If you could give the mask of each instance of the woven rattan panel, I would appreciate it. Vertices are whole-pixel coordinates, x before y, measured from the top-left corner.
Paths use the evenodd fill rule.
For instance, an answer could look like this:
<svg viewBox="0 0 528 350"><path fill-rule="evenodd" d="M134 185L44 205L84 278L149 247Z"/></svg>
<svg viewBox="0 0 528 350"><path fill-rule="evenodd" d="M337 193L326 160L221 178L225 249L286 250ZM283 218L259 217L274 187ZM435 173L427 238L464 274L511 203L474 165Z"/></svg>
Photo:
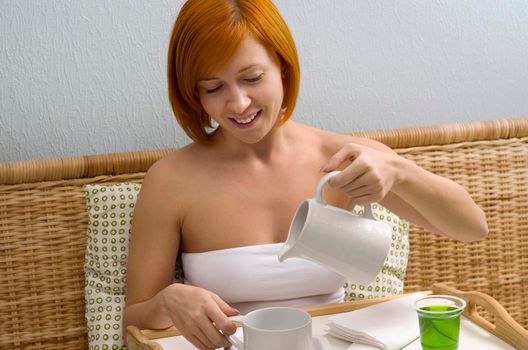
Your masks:
<svg viewBox="0 0 528 350"><path fill-rule="evenodd" d="M164 152L122 156L95 158L79 163L78 158L69 163L60 159L57 166L25 164L0 167L0 174L10 183L22 183L18 185L0 185L0 292L0 349L85 349L87 345L84 316L84 275L83 268L87 217L82 186L87 183L116 182L140 182L147 167ZM406 291L427 290L434 282L453 281L459 289L483 291L498 299L518 322L528 328L528 137L518 139L478 141L450 145L417 147L396 150L401 154L434 172L451 178L465 186L487 214L490 233L487 240L466 245L448 241L424 232L414 225L411 230L411 255L406 278ZM120 173L125 169L134 174L58 181L35 182L19 179L21 175L56 179L62 176L80 176L85 171L92 176L108 169ZM136 172L128 169L129 165L143 170ZM66 167L69 173L54 174ZM399 138L405 139L410 135L404 132ZM132 157L132 161L123 161Z"/></svg>
<svg viewBox="0 0 528 350"><path fill-rule="evenodd" d="M448 177L463 185L486 213L489 227L489 235L487 240L466 245L442 239L438 236L424 233L420 228L412 226L410 237L411 255L406 277L406 291L415 291L427 288L436 282L453 281L459 289L483 291L495 297L519 323L528 329L528 138L503 140L485 141L438 146L421 147L397 150L401 154L431 171Z"/></svg>
<svg viewBox="0 0 528 350"><path fill-rule="evenodd" d="M89 179L0 186L0 264L7 273L0 274L0 349L87 349L86 327L84 316L84 273L83 268L85 248L87 218L84 193L81 187L87 183L110 182L141 182L143 173L110 177L105 176Z"/></svg>

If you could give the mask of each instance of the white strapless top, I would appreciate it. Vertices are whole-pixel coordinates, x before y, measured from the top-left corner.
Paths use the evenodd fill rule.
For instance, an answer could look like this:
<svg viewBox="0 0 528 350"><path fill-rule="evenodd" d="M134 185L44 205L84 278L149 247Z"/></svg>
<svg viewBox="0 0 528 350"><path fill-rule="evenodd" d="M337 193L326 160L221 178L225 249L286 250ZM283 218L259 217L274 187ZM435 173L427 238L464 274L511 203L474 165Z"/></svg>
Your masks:
<svg viewBox="0 0 528 350"><path fill-rule="evenodd" d="M217 294L225 301L243 314L258 308L273 306L281 306L302 307L320 304L342 302L344 297L343 285L345 281L344 277L316 263L301 258L291 258L279 263L277 255L284 243L274 243L233 248L197 253L182 253L182 265L184 273L184 283L203 288L211 291Z"/></svg>

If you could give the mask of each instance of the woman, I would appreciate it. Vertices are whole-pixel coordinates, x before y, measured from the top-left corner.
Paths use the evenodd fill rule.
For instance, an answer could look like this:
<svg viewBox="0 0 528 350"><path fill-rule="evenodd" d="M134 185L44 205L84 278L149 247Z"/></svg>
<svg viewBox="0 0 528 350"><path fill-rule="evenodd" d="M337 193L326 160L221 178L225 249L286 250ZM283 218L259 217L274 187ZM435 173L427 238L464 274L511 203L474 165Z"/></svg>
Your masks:
<svg viewBox="0 0 528 350"><path fill-rule="evenodd" d="M230 345L219 331L232 334L236 330L227 317L242 312L269 305L287 305L302 306L339 301L343 297L341 276L309 262L278 266L276 254L287 236L289 225L296 208L302 200L311 197L321 176L326 172L339 169L343 172L331 179L325 191L325 199L333 205L346 208L377 201L396 214L429 230L460 241L468 242L485 238L488 232L485 216L463 188L449 180L432 174L394 153L391 149L375 141L332 133L299 124L289 119L294 109L299 83L298 57L292 37L280 14L270 0L188 0L182 8L174 26L169 50L168 73L170 99L177 119L193 142L158 161L148 171L136 206L128 266L125 324L133 324L141 328L166 328L174 324L190 342L202 350ZM174 266L178 252L182 252L185 284L173 283Z"/></svg>

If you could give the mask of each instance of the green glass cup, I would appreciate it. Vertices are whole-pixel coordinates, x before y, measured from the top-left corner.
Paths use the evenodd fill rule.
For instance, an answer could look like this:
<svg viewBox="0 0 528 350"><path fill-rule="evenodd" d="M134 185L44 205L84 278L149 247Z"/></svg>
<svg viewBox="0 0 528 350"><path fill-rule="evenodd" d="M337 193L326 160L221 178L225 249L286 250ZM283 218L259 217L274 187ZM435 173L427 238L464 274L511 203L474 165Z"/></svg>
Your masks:
<svg viewBox="0 0 528 350"><path fill-rule="evenodd" d="M427 350L454 350L458 349L460 325L460 316L466 306L466 302L462 299L457 297L446 295L429 295L418 300L413 304L418 314L418 318L420 331L420 337L422 349Z"/></svg>

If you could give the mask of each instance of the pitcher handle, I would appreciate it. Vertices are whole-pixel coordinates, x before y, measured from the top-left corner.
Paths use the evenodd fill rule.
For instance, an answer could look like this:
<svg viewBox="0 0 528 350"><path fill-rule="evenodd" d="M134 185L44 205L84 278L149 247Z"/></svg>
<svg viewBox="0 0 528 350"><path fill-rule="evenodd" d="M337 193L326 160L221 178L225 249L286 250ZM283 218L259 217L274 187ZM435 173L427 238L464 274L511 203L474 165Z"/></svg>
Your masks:
<svg viewBox="0 0 528 350"><path fill-rule="evenodd" d="M322 197L322 190L325 184L333 177L342 172L340 171L332 171L332 172L325 174L321 179L318 184L316 189L315 198L316 202L322 205L327 205L327 204ZM373 215L370 203L365 205L364 206L364 212L362 217L366 218L367 219L375 220L374 216Z"/></svg>
<svg viewBox="0 0 528 350"><path fill-rule="evenodd" d="M325 205L327 204L322 197L322 190L324 186L329 180L331 178L342 172L340 171L332 171L332 172L325 174L321 179L318 184L316 188L315 199L319 204Z"/></svg>

